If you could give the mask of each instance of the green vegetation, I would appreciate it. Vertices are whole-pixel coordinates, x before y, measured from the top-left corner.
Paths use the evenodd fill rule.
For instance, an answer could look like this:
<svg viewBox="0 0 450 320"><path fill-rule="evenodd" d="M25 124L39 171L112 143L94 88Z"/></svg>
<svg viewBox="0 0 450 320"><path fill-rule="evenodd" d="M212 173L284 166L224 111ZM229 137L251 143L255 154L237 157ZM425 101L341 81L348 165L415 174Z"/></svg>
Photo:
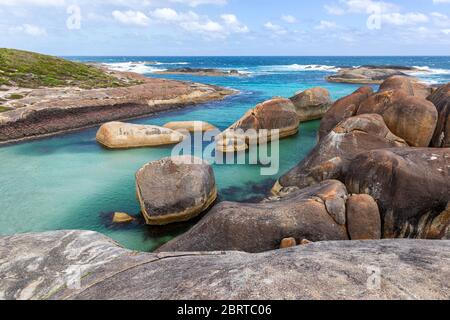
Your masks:
<svg viewBox="0 0 450 320"><path fill-rule="evenodd" d="M6 107L0 105L0 113L3 112L11 110L10 109Z"/></svg>
<svg viewBox="0 0 450 320"><path fill-rule="evenodd" d="M102 71L98 68L84 64L69 61L59 58L20 50L0 48L0 85L13 85L26 88L50 87L73 86L84 88L100 88L126 86L135 83L130 83L119 79Z"/></svg>
<svg viewBox="0 0 450 320"><path fill-rule="evenodd" d="M24 96L19 94L12 94L8 96L7 95L7 99L14 100L16 100L24 98Z"/></svg>

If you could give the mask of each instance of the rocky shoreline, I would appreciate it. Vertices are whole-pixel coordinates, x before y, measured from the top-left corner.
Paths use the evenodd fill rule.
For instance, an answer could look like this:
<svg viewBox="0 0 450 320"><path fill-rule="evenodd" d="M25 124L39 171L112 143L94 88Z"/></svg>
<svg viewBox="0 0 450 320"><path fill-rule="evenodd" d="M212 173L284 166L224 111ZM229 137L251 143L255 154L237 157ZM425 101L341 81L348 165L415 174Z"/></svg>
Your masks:
<svg viewBox="0 0 450 320"><path fill-rule="evenodd" d="M185 68L176 68L160 71L154 72L155 74L168 75L184 75L203 76L216 77L237 76L244 76L236 70L222 70L218 69L200 68L191 68L187 67Z"/></svg>
<svg viewBox="0 0 450 320"><path fill-rule="evenodd" d="M141 82L139 84L126 87L99 89L61 88L48 88L20 90L23 97L7 103L11 110L0 113L0 144L15 142L68 132L95 126L108 121L133 119L210 101L223 99L229 95L235 94L236 91L209 85L161 79L150 79L137 74L114 72L118 77L126 77ZM5 93L11 94L18 90L12 88Z"/></svg>
<svg viewBox="0 0 450 320"><path fill-rule="evenodd" d="M270 299L296 300L401 299L450 299L449 241L398 240L321 242L258 254L234 252L140 253L124 249L105 236L89 231L57 231L38 234L25 234L0 238L0 269L4 276L0 278L0 299L55 300L91 300L114 299L145 300L182 299L259 300Z"/></svg>

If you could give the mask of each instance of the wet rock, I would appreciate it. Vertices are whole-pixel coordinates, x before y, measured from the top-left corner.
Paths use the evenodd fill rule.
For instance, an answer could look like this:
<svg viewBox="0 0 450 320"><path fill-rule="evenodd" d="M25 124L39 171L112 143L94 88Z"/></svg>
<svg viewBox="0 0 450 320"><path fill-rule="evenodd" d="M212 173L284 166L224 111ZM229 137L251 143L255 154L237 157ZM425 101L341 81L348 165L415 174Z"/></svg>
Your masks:
<svg viewBox="0 0 450 320"><path fill-rule="evenodd" d="M188 221L208 209L215 200L217 196L217 192L214 175L212 168L209 164L197 158L190 156L180 156L167 158L149 163L140 169L136 174L136 187L138 199L141 207L142 212L147 224L154 225L163 225L176 222Z"/></svg>
<svg viewBox="0 0 450 320"><path fill-rule="evenodd" d="M373 92L372 88L370 86L366 86L358 89L352 94L337 100L325 114L321 121L320 125L319 134L319 139L321 139L325 136L338 124L342 121L348 118L355 116L361 103L369 97Z"/></svg>
<svg viewBox="0 0 450 320"><path fill-rule="evenodd" d="M374 113L382 115L385 122L389 129L397 136L404 139L410 146L419 147L428 147L435 131L438 119L438 113L435 106L430 102L423 98L414 96L407 95L402 91L395 91L389 90L373 95L361 104L357 114Z"/></svg>
<svg viewBox="0 0 450 320"><path fill-rule="evenodd" d="M436 130L433 137L431 145L434 147L442 147L446 148L450 147L450 83L437 89L428 99L434 104L437 109L439 115L438 118Z"/></svg>
<svg viewBox="0 0 450 320"><path fill-rule="evenodd" d="M189 231L159 248L158 252L171 251L202 251L235 250L250 252L260 252L278 249L282 239L290 237L297 239L309 239L313 241L338 240L344 240L348 239L345 223L345 201L347 193L344 185L338 181L330 180L309 188L290 194L281 200L254 204L223 202L217 205L194 227Z"/></svg>
<svg viewBox="0 0 450 320"><path fill-rule="evenodd" d="M352 240L369 240L373 239L376 240L381 238L381 219L377 204L371 196L364 194L357 195L352 195L348 200L346 204L347 206L347 224L349 235Z"/></svg>
<svg viewBox="0 0 450 320"><path fill-rule="evenodd" d="M0 298L5 299L65 300L102 300L106 299L157 300L230 299L234 300L323 299L405 299L450 300L449 241L396 240L386 241L351 241L321 242L258 254L251 254L239 252L139 253L122 248L109 238L94 232L84 231L56 231L39 234L25 234L0 238L0 269L6 277L0 277ZM381 273L380 286L368 287L371 271L375 266ZM72 281L77 274L81 275L78 282Z"/></svg>
<svg viewBox="0 0 450 320"><path fill-rule="evenodd" d="M443 232L444 226L437 230L429 230L430 222L444 211L450 199L450 149L416 148L395 148L391 149L363 152L352 161L346 171L346 185L349 192L359 194L363 193L371 195L377 202L383 222L383 237L388 238L398 237L403 238L421 238L429 232L436 234ZM450 223L449 220L443 224Z"/></svg>
<svg viewBox="0 0 450 320"><path fill-rule="evenodd" d="M129 223L134 221L134 218L129 215L125 213L119 212L117 212L113 214L113 223Z"/></svg>
<svg viewBox="0 0 450 320"><path fill-rule="evenodd" d="M330 107L332 103L332 99L328 90L320 87L316 87L298 93L290 98L294 105L297 113L299 117L300 122L304 122L319 119L321 119Z"/></svg>
<svg viewBox="0 0 450 320"><path fill-rule="evenodd" d="M341 179L347 167L354 157L361 152L375 149L395 147L407 147L405 141L391 133L385 124L381 116L376 114L365 114L346 119L335 128L329 134L319 141L318 145L313 149L309 155L294 168L280 178L273 191L276 195L278 188L294 186L303 188L327 179Z"/></svg>
<svg viewBox="0 0 450 320"><path fill-rule="evenodd" d="M185 139L184 135L176 131L161 127L150 125L141 125L119 122L110 122L101 126L96 135L97 142L110 149L121 149L143 147L148 147L166 145L177 144Z"/></svg>

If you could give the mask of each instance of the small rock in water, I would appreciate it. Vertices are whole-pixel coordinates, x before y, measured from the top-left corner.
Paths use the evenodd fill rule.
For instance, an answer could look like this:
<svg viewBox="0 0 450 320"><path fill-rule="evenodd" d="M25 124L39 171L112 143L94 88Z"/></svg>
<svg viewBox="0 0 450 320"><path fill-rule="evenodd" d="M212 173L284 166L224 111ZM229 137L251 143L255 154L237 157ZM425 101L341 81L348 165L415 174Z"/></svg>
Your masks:
<svg viewBox="0 0 450 320"><path fill-rule="evenodd" d="M292 247L295 247L297 244L295 238L291 238L293 237L289 238L286 238L282 240L280 245L280 249L284 249Z"/></svg>
<svg viewBox="0 0 450 320"><path fill-rule="evenodd" d="M127 214L128 213L116 212L113 216L113 223L129 223L135 220L134 219L134 218Z"/></svg>

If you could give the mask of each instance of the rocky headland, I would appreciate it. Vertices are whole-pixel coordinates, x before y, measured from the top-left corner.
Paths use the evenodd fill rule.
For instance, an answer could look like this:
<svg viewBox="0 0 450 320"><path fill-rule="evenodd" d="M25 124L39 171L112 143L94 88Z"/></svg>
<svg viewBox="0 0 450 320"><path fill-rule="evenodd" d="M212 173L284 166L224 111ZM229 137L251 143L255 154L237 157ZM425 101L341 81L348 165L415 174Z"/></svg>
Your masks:
<svg viewBox="0 0 450 320"><path fill-rule="evenodd" d="M331 82L345 83L364 84L380 84L384 81L390 77L395 76L407 76L411 73L419 71L424 71L419 69L411 67L395 66L381 66L370 65L366 66L342 68L334 75L328 76L327 80Z"/></svg>
<svg viewBox="0 0 450 320"><path fill-rule="evenodd" d="M7 71L0 72L0 112L0 143L10 142L39 137L95 126L110 121L136 118L174 109L214 100L219 100L236 92L215 86L161 79L150 79L134 73L111 71L106 71L93 66L72 62L57 58L22 51L2 49L0 53L0 66ZM48 69L61 71L50 77L40 77ZM24 57L18 60L17 56Z"/></svg>

